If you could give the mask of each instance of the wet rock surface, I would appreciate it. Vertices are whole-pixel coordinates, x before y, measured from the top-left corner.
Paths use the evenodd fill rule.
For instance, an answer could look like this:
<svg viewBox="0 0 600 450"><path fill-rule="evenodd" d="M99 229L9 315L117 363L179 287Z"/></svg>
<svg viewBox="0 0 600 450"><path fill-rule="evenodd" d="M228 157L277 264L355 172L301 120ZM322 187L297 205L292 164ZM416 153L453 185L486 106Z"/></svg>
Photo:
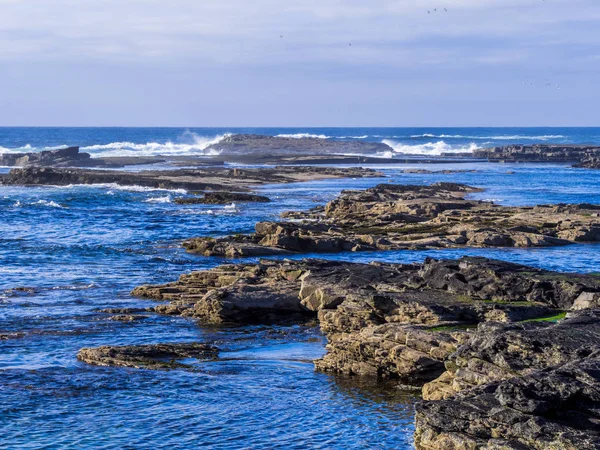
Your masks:
<svg viewBox="0 0 600 450"><path fill-rule="evenodd" d="M194 367L190 364L180 362L180 360L190 358L198 360L209 360L218 358L218 348L209 345L196 343L182 343L180 344L154 344L134 346L106 346L95 348L84 348L79 351L77 358L81 361L89 364L103 366L115 366L154 369L188 369Z"/></svg>
<svg viewBox="0 0 600 450"><path fill-rule="evenodd" d="M168 302L155 308L158 313L191 316L210 323L227 323L317 316L320 327L327 337L327 355L314 363L317 370L339 374L395 380L401 385L422 387L425 401L418 405L415 442L418 449L535 448L597 448L600 413L600 311L596 309L600 298L600 276L563 274L485 258L464 257L458 260L427 260L422 264L361 264L319 260L307 260L228 265L183 276L173 284L138 287L132 294Z"/></svg>
<svg viewBox="0 0 600 450"><path fill-rule="evenodd" d="M271 201L268 197L259 195L243 193L227 192L207 192L201 197L188 197L175 199L174 202L178 204L228 204L234 202L253 202L266 203Z"/></svg>
<svg viewBox="0 0 600 450"><path fill-rule="evenodd" d="M395 185L384 184L362 191L343 191L340 196L323 207L318 207L308 212L290 212L282 214L286 221L257 223L253 234L219 238L193 238L184 242L184 247L190 252L210 256L238 257L261 256L284 253L298 253L412 249L471 247L542 247L566 245L578 242L600 242L600 205L541 205L534 207L509 207L487 202L467 199L467 195L481 189L454 183L438 183L430 186Z"/></svg>
<svg viewBox="0 0 600 450"><path fill-rule="evenodd" d="M576 167L594 169L600 169L600 150L596 156L589 156L585 158L579 163L574 166Z"/></svg>
<svg viewBox="0 0 600 450"><path fill-rule="evenodd" d="M7 175L0 175L0 183L7 185L22 185L26 186L49 185L96 184L113 183L124 186L132 185L156 188L173 189L185 189L195 191L211 190L216 191L248 191L253 187L268 183L288 183L330 178L361 177L378 177L383 175L371 169L355 168L301 167L284 167L270 168L248 168L240 169L212 168L142 171L138 172L129 172L110 170L72 169L39 168L35 167L19 169L12 169Z"/></svg>

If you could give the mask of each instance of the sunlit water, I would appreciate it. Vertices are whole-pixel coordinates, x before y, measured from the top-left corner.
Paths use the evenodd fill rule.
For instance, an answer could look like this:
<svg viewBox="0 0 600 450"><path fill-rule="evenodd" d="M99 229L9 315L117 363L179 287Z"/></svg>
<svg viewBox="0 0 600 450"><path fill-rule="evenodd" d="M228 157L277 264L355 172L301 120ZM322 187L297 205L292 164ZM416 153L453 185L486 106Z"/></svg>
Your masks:
<svg viewBox="0 0 600 450"><path fill-rule="evenodd" d="M257 221L275 219L283 210L308 208L325 203L346 188L366 188L384 181L418 184L446 181L462 182L487 189L473 196L509 205L531 205L539 203L599 203L600 172L553 165L517 165L471 164L453 168L474 169L475 173L441 174L400 174L408 165L384 169L387 178L324 181L260 188L275 202L229 206L199 205L184 206L171 203L182 192L100 187L29 188L0 187L0 333L10 338L0 342L0 448L111 448L299 448L411 448L414 397L391 386L376 386L313 372L312 360L324 354L324 338L313 325L294 325L211 328L183 318L150 315L144 320L126 324L107 320L109 315L95 311L102 307L148 307L154 302L130 298L129 293L137 284L167 282L190 270L213 267L224 260L192 256L181 250L181 240L193 236L250 232ZM196 371L156 371L92 367L76 361L75 355L81 347L187 341L212 342L222 350L220 361L201 363ZM577 272L600 272L600 245L580 245L550 249L465 249L386 252L311 256L366 262L376 260L394 262L422 261L426 256L452 258L467 254L493 257L550 269ZM6 288L33 287L34 293L1 294ZM441 170L450 167L437 165L428 169Z"/></svg>

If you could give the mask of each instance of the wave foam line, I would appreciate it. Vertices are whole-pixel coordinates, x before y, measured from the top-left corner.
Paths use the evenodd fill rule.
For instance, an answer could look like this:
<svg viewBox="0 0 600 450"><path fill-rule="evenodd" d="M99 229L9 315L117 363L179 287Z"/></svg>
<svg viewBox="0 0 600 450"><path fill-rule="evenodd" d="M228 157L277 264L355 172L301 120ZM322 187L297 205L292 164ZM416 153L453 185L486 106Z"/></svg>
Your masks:
<svg viewBox="0 0 600 450"><path fill-rule="evenodd" d="M391 147L396 154L407 154L430 155L440 155L443 153L464 153L468 152L471 153L476 149L480 147L473 143L468 146L452 146L443 141L432 142L416 145L406 145L393 140L385 139L384 138L383 143Z"/></svg>

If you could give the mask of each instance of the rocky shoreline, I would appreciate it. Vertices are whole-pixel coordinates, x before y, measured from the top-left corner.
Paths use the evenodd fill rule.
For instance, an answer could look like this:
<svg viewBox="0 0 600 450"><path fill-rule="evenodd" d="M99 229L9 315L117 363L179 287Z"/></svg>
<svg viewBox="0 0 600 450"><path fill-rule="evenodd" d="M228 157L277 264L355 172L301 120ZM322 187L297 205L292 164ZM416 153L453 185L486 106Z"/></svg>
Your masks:
<svg viewBox="0 0 600 450"><path fill-rule="evenodd" d="M427 260L421 264L362 264L320 260L268 261L250 264L232 264L184 275L177 282L155 286L139 286L131 294L162 302L152 309L157 313L195 318L206 324L268 323L284 320L316 320L328 340L326 356L314 362L318 371L396 381L400 386L422 388L424 401L417 405L415 444L418 449L535 448L593 449L600 443L599 420L600 376L600 276L557 273L485 258L464 257L458 260ZM216 358L218 350L207 344L195 344L201 351L168 344L160 349L147 346L109 347L82 350L78 358L92 364L165 369L194 367L177 360Z"/></svg>
<svg viewBox="0 0 600 450"><path fill-rule="evenodd" d="M322 165L345 164L393 164L416 163L426 164L447 163L490 162L516 163L520 162L551 163L571 163L576 167L598 169L600 157L600 147L591 145L573 145L541 144L523 145L519 144L488 148L477 149L470 153L444 153L440 155L426 156L418 154L398 154L386 143L310 138L295 138L274 136L238 134L225 137L219 142L211 145L204 150L203 154L189 155L126 156L122 157L95 157L75 147L37 152L0 154L0 166L14 167L93 168L120 168L130 166L162 164L191 167L222 166L227 163L266 165Z"/></svg>
<svg viewBox="0 0 600 450"><path fill-rule="evenodd" d="M438 183L430 186L421 186L384 184L362 191L343 191L337 199L307 212L289 212L283 214L284 221L258 223L253 234L213 238L193 238L184 242L184 247L190 252L208 256L233 257L266 256L276 254L355 252L359 251L470 247L545 247L567 245L579 242L600 242L600 205L540 205L533 207L507 207L488 202L467 199L467 195L482 190L470 186L452 183Z"/></svg>
<svg viewBox="0 0 600 450"><path fill-rule="evenodd" d="M60 186L80 184L116 184L122 186L139 186L166 189L183 189L193 191L247 192L254 187L269 183L286 183L310 181L322 179L343 178L383 177L381 173L371 169L357 168L340 168L304 166L280 166L272 168L208 168L165 170L147 170L135 172L108 170L49 168L28 167L11 169L9 173L0 175L0 184L15 186L42 186L49 185Z"/></svg>

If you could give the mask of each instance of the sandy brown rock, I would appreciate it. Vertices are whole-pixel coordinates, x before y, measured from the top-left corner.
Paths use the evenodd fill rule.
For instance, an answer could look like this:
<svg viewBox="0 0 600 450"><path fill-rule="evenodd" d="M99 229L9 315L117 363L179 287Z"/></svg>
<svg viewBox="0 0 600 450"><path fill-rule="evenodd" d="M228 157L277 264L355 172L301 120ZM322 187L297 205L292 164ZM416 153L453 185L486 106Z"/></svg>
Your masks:
<svg viewBox="0 0 600 450"><path fill-rule="evenodd" d="M156 344L132 346L106 346L95 348L82 348L76 356L79 360L89 364L103 366L116 366L153 369L193 368L190 364L185 364L178 361L182 359L191 358L199 360L208 360L218 358L218 348L209 345L196 343L185 343L183 344Z"/></svg>
<svg viewBox="0 0 600 450"><path fill-rule="evenodd" d="M219 238L192 238L182 244L190 252L210 256L232 257L269 255L282 252L303 253L329 253L353 251L473 247L542 247L567 245L579 242L600 242L600 205L541 205L534 207L506 207L487 202L467 199L467 195L480 190L469 186L451 183L439 183L430 186L382 185L362 191L343 191L340 196L323 207L318 207L308 212L289 212L282 216L289 221L257 223L253 234Z"/></svg>

